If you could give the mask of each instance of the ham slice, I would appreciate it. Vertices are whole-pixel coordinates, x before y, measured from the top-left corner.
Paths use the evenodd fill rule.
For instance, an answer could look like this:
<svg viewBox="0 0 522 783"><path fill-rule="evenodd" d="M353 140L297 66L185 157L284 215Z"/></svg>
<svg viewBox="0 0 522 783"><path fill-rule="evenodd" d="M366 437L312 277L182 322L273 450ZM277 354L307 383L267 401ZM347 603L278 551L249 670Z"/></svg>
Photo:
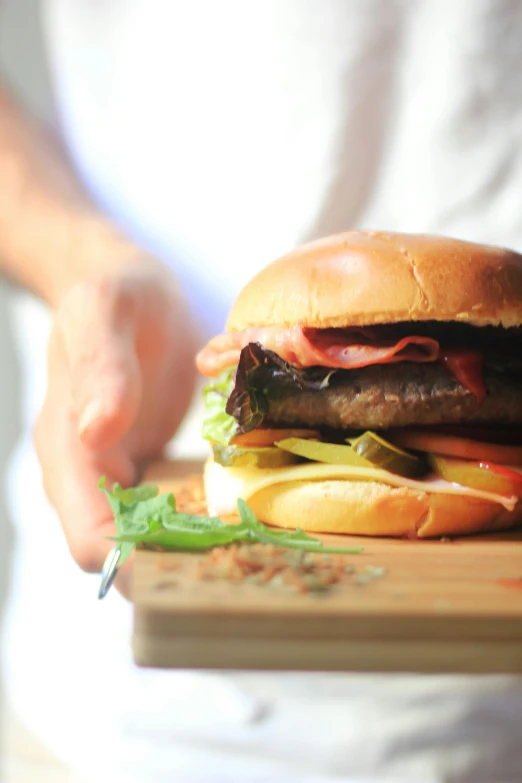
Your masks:
<svg viewBox="0 0 522 783"><path fill-rule="evenodd" d="M292 327L253 327L245 330L219 335L211 340L197 355L196 362L199 372L204 376L215 377L224 370L238 364L241 350L249 343L259 343L266 348L273 351L286 362L299 369L314 366L321 366L336 369L355 369L372 365L406 361L415 362L430 362L439 359L439 343L430 337L410 336L397 340L376 340L371 329L309 329L296 325Z"/></svg>

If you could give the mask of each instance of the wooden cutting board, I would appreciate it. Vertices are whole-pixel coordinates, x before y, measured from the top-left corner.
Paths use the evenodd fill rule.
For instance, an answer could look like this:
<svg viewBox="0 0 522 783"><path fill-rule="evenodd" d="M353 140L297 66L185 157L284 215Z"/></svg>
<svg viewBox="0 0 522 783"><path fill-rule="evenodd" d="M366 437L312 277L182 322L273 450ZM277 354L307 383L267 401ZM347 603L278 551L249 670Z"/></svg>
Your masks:
<svg viewBox="0 0 522 783"><path fill-rule="evenodd" d="M138 551L135 561L132 598L134 605L133 649L136 662L142 666L168 667L347 671L491 673L522 673L522 532L472 537L449 541L418 541L325 536L324 540L337 545L364 545L364 553L346 557L357 571L326 594L302 594L282 588L197 579L196 568L201 555ZM162 462L151 466L145 479L158 484L161 491L179 491L187 482L187 476L202 471L200 463ZM382 577L372 579L376 569L386 569Z"/></svg>

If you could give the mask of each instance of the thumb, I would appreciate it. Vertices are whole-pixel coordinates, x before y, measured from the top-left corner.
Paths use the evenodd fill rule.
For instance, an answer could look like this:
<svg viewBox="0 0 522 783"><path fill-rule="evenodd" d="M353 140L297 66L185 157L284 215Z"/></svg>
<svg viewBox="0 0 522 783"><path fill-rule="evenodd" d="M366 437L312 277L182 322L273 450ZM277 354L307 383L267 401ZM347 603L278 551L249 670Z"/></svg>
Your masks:
<svg viewBox="0 0 522 783"><path fill-rule="evenodd" d="M85 303L72 316L61 321L60 328L71 385L72 407L77 419L78 434L86 446L101 451L113 447L128 433L137 416L141 400L141 373L135 347L134 330L131 323L119 323L99 310L96 314L91 313Z"/></svg>

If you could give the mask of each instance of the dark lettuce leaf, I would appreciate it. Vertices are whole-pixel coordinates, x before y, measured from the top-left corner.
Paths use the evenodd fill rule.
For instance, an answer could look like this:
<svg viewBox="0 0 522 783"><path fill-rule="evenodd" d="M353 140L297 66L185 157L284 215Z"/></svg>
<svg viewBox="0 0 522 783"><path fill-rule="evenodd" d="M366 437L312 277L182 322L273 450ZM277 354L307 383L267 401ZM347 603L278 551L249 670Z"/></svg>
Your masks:
<svg viewBox="0 0 522 783"><path fill-rule="evenodd" d="M338 371L320 367L309 368L300 370L281 359L276 353L263 347L258 343L249 343L241 352L235 378L235 384L226 404L226 413L238 424L234 434L246 433L262 425L268 411L268 399L282 393L288 393L292 388L296 390L322 390L328 386L331 379Z"/></svg>

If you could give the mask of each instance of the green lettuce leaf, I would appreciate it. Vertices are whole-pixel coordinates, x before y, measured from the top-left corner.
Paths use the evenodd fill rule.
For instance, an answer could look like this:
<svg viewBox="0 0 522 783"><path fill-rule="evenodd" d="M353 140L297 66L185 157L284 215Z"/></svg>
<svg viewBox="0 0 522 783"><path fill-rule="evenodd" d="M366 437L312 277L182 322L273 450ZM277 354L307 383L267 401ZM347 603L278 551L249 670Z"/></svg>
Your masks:
<svg viewBox="0 0 522 783"><path fill-rule="evenodd" d="M203 388L204 408L202 434L203 438L227 446L237 431L237 424L234 418L226 412L227 402L234 386L234 368L231 368L209 383Z"/></svg>

